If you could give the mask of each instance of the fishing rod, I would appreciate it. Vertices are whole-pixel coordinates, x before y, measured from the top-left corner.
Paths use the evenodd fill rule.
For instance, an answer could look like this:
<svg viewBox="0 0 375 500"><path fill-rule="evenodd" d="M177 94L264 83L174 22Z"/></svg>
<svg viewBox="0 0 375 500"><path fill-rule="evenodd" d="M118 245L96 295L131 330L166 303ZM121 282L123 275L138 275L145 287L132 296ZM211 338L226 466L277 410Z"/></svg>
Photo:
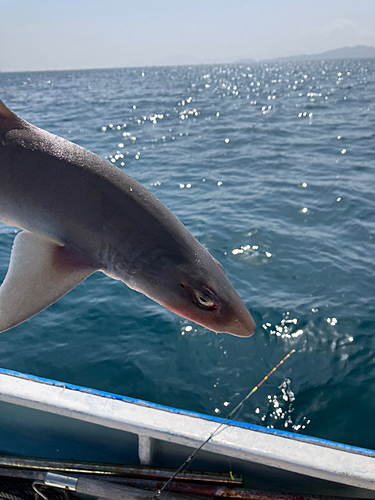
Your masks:
<svg viewBox="0 0 375 500"><path fill-rule="evenodd" d="M184 469L188 467L197 454L219 431L224 427L231 418L242 406L259 388L294 352L295 354L295 349L293 349L258 383L240 402L225 418L218 426L209 436L206 440L199 445L194 451L183 463L169 479L161 488L157 490L152 500L158 499L163 492L175 479Z"/></svg>

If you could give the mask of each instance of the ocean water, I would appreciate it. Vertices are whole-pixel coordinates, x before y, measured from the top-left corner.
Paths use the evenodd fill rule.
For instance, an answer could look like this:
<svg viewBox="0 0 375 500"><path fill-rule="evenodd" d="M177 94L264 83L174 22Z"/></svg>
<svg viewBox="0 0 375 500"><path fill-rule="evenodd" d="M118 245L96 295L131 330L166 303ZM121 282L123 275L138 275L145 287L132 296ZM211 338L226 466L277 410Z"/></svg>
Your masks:
<svg viewBox="0 0 375 500"><path fill-rule="evenodd" d="M375 60L340 60L327 62L151 68L0 74L0 98L13 110L32 123L86 147L117 165L146 186L181 219L195 237L220 261L257 323L257 333L249 340L213 333L171 313L123 285L98 272L56 303L27 322L0 336L0 367L224 417L293 347L297 351L246 403L237 418L247 422L375 449L375 308L374 303L375 281ZM5 275L16 229L0 224L0 281Z"/></svg>

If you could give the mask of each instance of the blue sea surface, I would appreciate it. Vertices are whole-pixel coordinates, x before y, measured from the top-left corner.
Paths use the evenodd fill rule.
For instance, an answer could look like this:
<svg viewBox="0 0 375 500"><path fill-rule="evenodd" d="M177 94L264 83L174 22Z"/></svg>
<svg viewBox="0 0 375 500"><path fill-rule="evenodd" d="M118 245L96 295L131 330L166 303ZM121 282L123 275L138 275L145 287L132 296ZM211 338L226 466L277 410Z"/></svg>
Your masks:
<svg viewBox="0 0 375 500"><path fill-rule="evenodd" d="M294 347L296 353L247 401L237 418L247 422L375 449L375 258L375 59L287 63L123 69L0 74L0 98L18 114L33 124L80 144L108 160L141 182L175 213L197 239L221 262L258 325L254 337L243 339L209 331L175 315L118 282L98 272L39 315L0 336L0 367L223 417ZM0 224L0 281L6 275L12 243L18 229Z"/></svg>

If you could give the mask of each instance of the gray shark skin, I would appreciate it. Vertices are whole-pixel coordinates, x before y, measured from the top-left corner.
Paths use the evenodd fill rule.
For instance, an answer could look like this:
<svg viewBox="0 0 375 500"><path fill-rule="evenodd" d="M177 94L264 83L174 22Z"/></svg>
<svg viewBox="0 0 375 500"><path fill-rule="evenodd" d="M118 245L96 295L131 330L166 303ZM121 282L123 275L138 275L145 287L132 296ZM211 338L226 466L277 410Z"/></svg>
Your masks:
<svg viewBox="0 0 375 500"><path fill-rule="evenodd" d="M13 113L0 100L0 221L23 229L15 238L8 271L0 290L0 332L12 328L46 308L95 272L100 271L150 298L175 313L214 331L246 337L255 333L255 322L234 289L220 263L204 249L177 218L152 194L138 182L110 163L85 149L28 123Z"/></svg>

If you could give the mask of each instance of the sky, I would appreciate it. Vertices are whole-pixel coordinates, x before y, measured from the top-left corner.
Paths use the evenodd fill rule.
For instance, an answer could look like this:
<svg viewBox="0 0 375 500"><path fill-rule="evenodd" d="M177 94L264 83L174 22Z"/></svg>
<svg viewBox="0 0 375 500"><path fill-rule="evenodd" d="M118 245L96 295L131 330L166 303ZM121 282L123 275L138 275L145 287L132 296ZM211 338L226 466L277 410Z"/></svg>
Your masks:
<svg viewBox="0 0 375 500"><path fill-rule="evenodd" d="M375 45L375 0L150 0L0 0L0 71L21 71L156 66L160 65L230 63L242 58L252 58L257 60L302 54L312 54L346 46L365 45Z"/></svg>

